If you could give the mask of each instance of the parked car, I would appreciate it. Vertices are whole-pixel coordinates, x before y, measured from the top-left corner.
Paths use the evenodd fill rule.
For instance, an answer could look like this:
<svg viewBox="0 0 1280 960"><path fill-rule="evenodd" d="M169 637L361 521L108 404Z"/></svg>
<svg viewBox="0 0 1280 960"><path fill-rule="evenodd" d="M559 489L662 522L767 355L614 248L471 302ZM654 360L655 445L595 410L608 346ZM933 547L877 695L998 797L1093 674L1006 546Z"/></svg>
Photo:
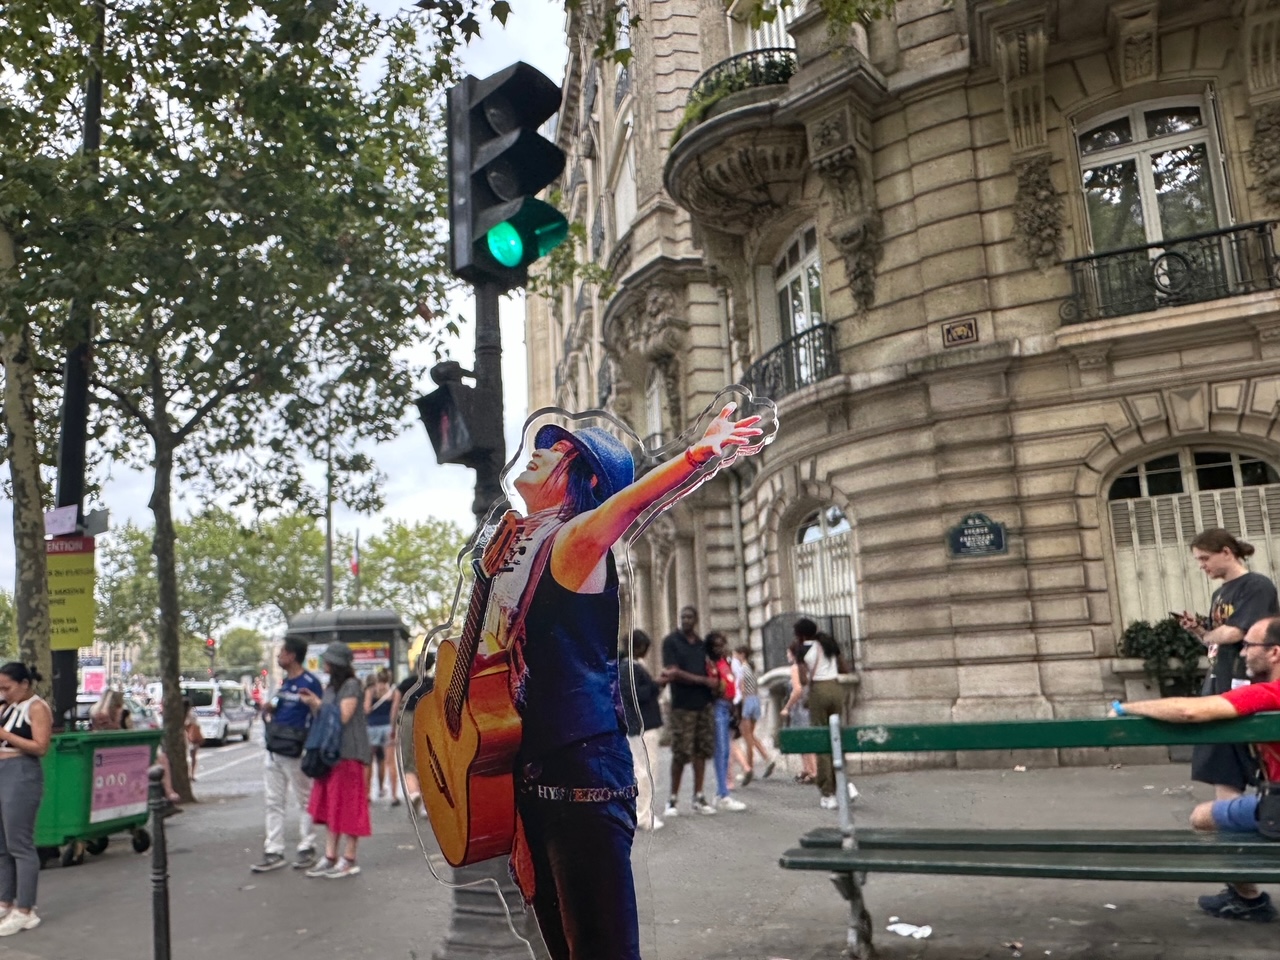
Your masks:
<svg viewBox="0 0 1280 960"><path fill-rule="evenodd" d="M205 742L223 743L231 736L239 735L244 741L248 741L255 712L241 685L230 681L184 681L181 686L183 696L189 699L194 709Z"/></svg>
<svg viewBox="0 0 1280 960"><path fill-rule="evenodd" d="M127 693L124 697L124 706L129 713L131 729L159 729L161 724L158 712ZM100 698L99 694L77 694L76 713L76 729L89 729L92 709Z"/></svg>

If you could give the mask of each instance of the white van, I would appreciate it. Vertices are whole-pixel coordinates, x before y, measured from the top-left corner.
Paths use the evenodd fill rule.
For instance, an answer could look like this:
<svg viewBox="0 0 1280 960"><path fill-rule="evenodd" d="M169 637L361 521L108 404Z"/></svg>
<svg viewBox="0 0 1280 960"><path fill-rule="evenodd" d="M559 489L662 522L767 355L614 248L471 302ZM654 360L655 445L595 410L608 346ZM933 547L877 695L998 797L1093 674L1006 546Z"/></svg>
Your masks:
<svg viewBox="0 0 1280 960"><path fill-rule="evenodd" d="M194 709L205 742L222 743L231 736L238 735L246 742L249 738L255 712L241 685L230 681L182 681L181 688L183 696L189 699Z"/></svg>

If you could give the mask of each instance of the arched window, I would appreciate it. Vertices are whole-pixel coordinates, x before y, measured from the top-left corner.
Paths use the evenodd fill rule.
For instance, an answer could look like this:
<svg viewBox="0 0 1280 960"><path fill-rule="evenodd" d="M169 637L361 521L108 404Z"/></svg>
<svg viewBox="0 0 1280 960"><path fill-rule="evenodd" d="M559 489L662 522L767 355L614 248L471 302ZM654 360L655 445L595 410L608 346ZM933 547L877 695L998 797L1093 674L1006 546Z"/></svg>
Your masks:
<svg viewBox="0 0 1280 960"><path fill-rule="evenodd" d="M793 551L793 577L795 593L795 609L822 615L843 615L850 617L855 644L861 637L858 612L854 531L851 523L838 506L828 505L807 515L796 529Z"/></svg>
<svg viewBox="0 0 1280 960"><path fill-rule="evenodd" d="M1183 608L1205 612L1213 586L1190 559L1190 544L1202 530L1221 526L1257 548L1250 568L1275 579L1280 572L1280 473L1273 462L1251 453L1210 446L1189 446L1152 456L1125 469L1110 482L1107 495L1122 626L1134 620L1155 621Z"/></svg>

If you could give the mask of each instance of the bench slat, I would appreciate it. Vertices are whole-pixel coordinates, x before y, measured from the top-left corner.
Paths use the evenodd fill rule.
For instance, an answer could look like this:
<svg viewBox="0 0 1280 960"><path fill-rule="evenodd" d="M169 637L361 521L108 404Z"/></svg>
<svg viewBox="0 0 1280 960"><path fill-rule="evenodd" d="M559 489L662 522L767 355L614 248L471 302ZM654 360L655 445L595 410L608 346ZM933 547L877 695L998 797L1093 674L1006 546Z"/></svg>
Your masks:
<svg viewBox="0 0 1280 960"><path fill-rule="evenodd" d="M1280 862L1280 843L1271 842L1256 834L1200 834L1191 830L1055 829L982 829L902 828L858 828L856 836L859 847L866 849L895 848L903 850L1007 850L1057 852L1097 852L1180 853L1198 856L1202 855L1254 853L1273 856ZM808 849L841 848L841 834L837 828L823 827L811 831L802 838L801 846Z"/></svg>
<svg viewBox="0 0 1280 960"><path fill-rule="evenodd" d="M1189 857L1182 853L1120 853L996 850L926 850L895 848L845 850L826 848L796 848L783 854L779 862L785 869L842 872L880 872L926 874L1083 879L1209 882L1241 881L1280 882L1280 856L1264 856L1260 852L1208 854Z"/></svg>
<svg viewBox="0 0 1280 960"><path fill-rule="evenodd" d="M1280 742L1280 711L1223 721L1177 724L1137 717L1111 718L1067 718L1040 720L1015 720L904 725L875 725L843 728L842 735L845 752L856 753L987 750L1178 745L1205 743L1257 742ZM830 739L826 727L791 728L780 731L779 744L783 753L830 753Z"/></svg>

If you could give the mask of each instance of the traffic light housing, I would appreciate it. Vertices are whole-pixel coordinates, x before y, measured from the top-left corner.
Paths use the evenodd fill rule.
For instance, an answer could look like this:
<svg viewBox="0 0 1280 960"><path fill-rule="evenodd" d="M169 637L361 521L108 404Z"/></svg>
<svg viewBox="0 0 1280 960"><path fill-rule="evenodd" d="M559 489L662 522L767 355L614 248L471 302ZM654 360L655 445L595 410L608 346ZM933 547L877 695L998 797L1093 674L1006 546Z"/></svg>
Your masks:
<svg viewBox="0 0 1280 960"><path fill-rule="evenodd" d="M561 88L532 66L519 62L481 81L468 75L448 91L448 116L450 256L452 273L472 283L495 282L506 290L526 284L528 266L563 242L568 232L568 221L558 209L533 195L556 179L564 169L565 153L536 131L560 107Z"/></svg>
<svg viewBox="0 0 1280 960"><path fill-rule="evenodd" d="M484 462L498 446L498 439L492 435L495 429L494 416L484 416L476 400L477 390L460 382L465 372L454 362L445 362L433 368L431 374L439 388L415 401L440 464L460 464L473 467Z"/></svg>
<svg viewBox="0 0 1280 960"><path fill-rule="evenodd" d="M205 653L211 660L216 656L217 646L216 638L210 637L205 640Z"/></svg>

